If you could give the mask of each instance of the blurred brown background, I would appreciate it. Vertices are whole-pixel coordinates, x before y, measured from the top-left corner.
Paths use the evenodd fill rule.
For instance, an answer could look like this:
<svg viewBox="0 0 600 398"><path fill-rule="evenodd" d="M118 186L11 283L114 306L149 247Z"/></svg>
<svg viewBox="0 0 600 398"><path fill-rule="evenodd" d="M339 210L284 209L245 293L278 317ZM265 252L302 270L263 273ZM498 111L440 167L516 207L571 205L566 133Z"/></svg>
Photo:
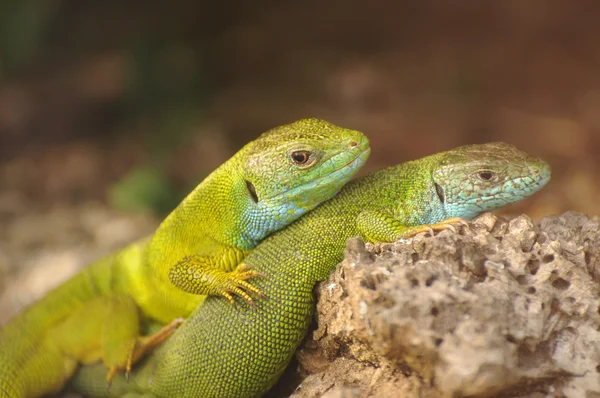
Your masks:
<svg viewBox="0 0 600 398"><path fill-rule="evenodd" d="M554 179L541 193L505 211L511 214L525 212L537 218L571 209L600 215L600 23L600 3L530 0L493 2L316 0L196 1L0 0L0 324L23 306L94 258L152 230L160 216L169 211L196 183L248 141L266 129L304 117L316 116L367 133L373 148L367 171L465 144L503 140L551 162Z"/></svg>

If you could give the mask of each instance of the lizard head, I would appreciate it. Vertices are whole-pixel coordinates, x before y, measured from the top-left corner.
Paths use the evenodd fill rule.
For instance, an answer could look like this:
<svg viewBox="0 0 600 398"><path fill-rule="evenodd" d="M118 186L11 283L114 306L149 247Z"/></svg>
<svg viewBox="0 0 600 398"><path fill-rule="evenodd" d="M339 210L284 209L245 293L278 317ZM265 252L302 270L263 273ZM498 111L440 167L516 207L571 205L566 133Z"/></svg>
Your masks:
<svg viewBox="0 0 600 398"><path fill-rule="evenodd" d="M243 161L241 172L247 194L244 215L244 231L250 240L260 240L270 233L283 227L318 205L334 196L340 189L365 163L370 153L369 141L361 132L336 126L326 121L315 119L303 119L290 124L271 129L243 148L241 152Z"/></svg>
<svg viewBox="0 0 600 398"><path fill-rule="evenodd" d="M522 151L506 143L498 142L488 144L464 146L433 156L439 156L433 167L433 179L437 195L448 217L459 217L470 219L483 212L499 208L507 204L518 201L538 191L551 179L551 169L549 164Z"/></svg>

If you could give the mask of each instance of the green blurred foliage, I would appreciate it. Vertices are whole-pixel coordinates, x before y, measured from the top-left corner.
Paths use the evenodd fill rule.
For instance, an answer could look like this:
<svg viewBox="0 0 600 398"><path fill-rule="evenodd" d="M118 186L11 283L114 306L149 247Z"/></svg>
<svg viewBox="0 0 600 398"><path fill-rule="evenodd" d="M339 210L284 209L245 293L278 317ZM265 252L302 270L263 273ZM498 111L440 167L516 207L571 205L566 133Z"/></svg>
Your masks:
<svg viewBox="0 0 600 398"><path fill-rule="evenodd" d="M41 83L55 70L72 71L76 77L78 73L84 78L71 87L68 79L60 98L70 109L61 115L56 113L40 116L44 119L40 137L34 128L21 134L4 135L5 139L21 140L25 144L36 142L48 145L84 137L91 132L99 138L114 141L135 139L139 152L135 158L143 159L110 188L107 197L110 203L121 210L132 211L152 211L163 214L176 206L182 195L168 179L173 177L164 172L177 151L188 144L193 134L201 133L199 126L203 120L203 111L208 94L206 72L203 61L204 42L182 26L176 15L160 18L166 6L158 2L121 4L117 1L85 4L61 0L0 0L0 81L12 79L27 81L31 78ZM99 99L86 94L85 88L76 85L87 80L94 91L94 84L98 85L97 76L106 87L116 87L113 93ZM102 62L107 57L117 57L117 69L109 69L108 75L102 73ZM124 15L135 15L138 19L125 24L126 19L111 18L121 10ZM82 65L89 65L99 59L99 69L82 69ZM66 127L62 120L76 116L77 122ZM181 14L187 2L177 2L177 15ZM47 101L35 97L36 91L31 89L30 101ZM72 25L77 29L76 33L71 31ZM144 9L136 10L143 3ZM40 108L51 109L42 104Z"/></svg>
<svg viewBox="0 0 600 398"><path fill-rule="evenodd" d="M33 58L43 42L44 34L54 15L60 3L60 0L0 0L0 72L4 75L11 75Z"/></svg>
<svg viewBox="0 0 600 398"><path fill-rule="evenodd" d="M202 122L202 108L207 95L199 62L197 52L182 44L174 44L169 40L148 40L129 51L126 92L122 104L128 123L135 123L143 134L140 138L140 144L148 155L143 164L137 166L110 188L108 197L110 205L125 211L151 211L159 215L165 215L177 205L184 194L170 183L165 171L170 158L198 132L197 126Z"/></svg>
<svg viewBox="0 0 600 398"><path fill-rule="evenodd" d="M129 118L141 123L147 139L145 143L152 154L159 156L167 154L185 143L193 129L201 122L201 111L207 96L200 60L199 51L165 37L160 39L145 38L143 42L128 51L129 57L127 76L127 87L123 105Z"/></svg>
<svg viewBox="0 0 600 398"><path fill-rule="evenodd" d="M168 213L173 207L173 202L177 200L174 196L174 190L164 172L158 168L144 166L140 166L132 170L121 180L110 187L108 194L108 199L110 204L117 209L128 212L145 212L149 211L161 214Z"/></svg>

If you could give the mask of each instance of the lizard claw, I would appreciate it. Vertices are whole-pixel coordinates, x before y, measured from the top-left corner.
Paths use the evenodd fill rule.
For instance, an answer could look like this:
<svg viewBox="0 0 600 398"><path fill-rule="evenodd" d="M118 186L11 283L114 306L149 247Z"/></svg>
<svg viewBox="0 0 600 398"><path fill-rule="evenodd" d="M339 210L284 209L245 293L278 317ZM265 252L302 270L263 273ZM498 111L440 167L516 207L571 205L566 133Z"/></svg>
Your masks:
<svg viewBox="0 0 600 398"><path fill-rule="evenodd" d="M265 276L259 272L255 270L249 268L249 266L245 263L241 263L232 273L237 279L245 281L249 279L256 278L264 278Z"/></svg>
<svg viewBox="0 0 600 398"><path fill-rule="evenodd" d="M129 377L130 375L136 348L136 342L134 341L131 346L127 360L125 366L125 377L127 382L129 381Z"/></svg>
<svg viewBox="0 0 600 398"><path fill-rule="evenodd" d="M457 217L453 217L438 223L428 225L428 227L436 231L440 231L448 229L455 233L457 232L457 228L456 224L459 226L463 226L468 228L468 223L464 219Z"/></svg>
<svg viewBox="0 0 600 398"><path fill-rule="evenodd" d="M106 389L109 390L110 390L112 383L112 381L116 374L118 370L118 368L114 366L112 367L110 367L107 374L106 383Z"/></svg>
<svg viewBox="0 0 600 398"><path fill-rule="evenodd" d="M457 227L453 224L457 224L468 228L468 223L464 220L458 217L454 217L437 223L420 225L411 229L404 237L412 237L420 233L429 233L432 238L435 234L434 231L440 231L448 229L455 233L457 232Z"/></svg>
<svg viewBox="0 0 600 398"><path fill-rule="evenodd" d="M249 294L253 294L262 299L267 297L257 288L251 284L246 280L253 278L260 277L264 278L264 276L255 270L249 269L248 265L244 263L241 263L236 270L228 274L226 278L219 287L219 294L228 300L229 303L235 306L235 301L231 295L236 295L255 308L256 306L253 299Z"/></svg>

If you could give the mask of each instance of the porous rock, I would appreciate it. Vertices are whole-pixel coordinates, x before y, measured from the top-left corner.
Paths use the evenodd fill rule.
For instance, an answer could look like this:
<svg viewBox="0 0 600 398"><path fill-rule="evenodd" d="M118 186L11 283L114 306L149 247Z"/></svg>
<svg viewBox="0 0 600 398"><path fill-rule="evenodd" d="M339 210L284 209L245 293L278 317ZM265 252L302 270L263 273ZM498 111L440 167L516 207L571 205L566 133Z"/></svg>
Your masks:
<svg viewBox="0 0 600 398"><path fill-rule="evenodd" d="M569 397L600 396L600 218L569 212L557 217L546 217L536 224L526 215L508 221L488 213L456 231L444 230L434 237L424 234L391 244L366 245L357 238L349 241L344 260L327 281L318 287L317 325L298 354L298 361L308 376L295 393L295 397L330 396L334 397L532 396L564 396Z"/></svg>

